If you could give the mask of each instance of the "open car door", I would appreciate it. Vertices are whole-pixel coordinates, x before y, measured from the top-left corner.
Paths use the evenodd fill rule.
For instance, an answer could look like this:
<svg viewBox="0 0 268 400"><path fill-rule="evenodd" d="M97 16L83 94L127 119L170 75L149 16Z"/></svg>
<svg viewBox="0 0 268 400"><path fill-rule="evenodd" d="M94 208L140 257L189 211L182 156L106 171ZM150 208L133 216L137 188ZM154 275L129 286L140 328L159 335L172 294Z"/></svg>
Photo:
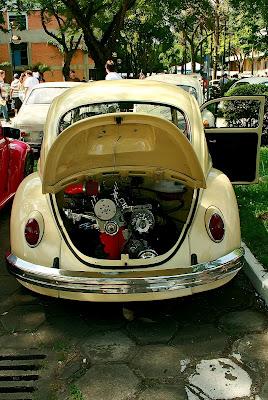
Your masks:
<svg viewBox="0 0 268 400"><path fill-rule="evenodd" d="M205 103L201 106L201 112L205 111L212 114L213 124L210 124L209 128L205 128L205 132L208 148L212 159L213 167L217 168L227 175L232 183L237 184L246 184L258 182L259 172L259 154L263 124L265 96L231 96L212 100Z"/></svg>

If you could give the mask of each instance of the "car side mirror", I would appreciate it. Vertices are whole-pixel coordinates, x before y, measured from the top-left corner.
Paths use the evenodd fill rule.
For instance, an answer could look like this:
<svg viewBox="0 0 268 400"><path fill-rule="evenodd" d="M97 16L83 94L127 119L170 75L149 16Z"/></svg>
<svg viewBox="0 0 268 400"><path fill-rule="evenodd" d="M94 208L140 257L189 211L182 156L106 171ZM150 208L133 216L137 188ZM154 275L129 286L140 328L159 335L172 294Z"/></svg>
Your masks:
<svg viewBox="0 0 268 400"><path fill-rule="evenodd" d="M14 139L20 139L20 130L16 128L8 127L2 127L2 134L4 137L8 137Z"/></svg>

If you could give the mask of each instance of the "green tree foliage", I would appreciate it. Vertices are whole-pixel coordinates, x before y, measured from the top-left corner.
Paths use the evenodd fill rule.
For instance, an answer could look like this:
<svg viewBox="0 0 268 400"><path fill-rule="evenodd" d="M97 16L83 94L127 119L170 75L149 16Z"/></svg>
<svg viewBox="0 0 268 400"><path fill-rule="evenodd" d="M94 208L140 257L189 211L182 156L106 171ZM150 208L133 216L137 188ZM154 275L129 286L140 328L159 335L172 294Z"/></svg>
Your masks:
<svg viewBox="0 0 268 400"><path fill-rule="evenodd" d="M70 66L73 56L81 43L82 39L82 32L78 26L76 21L63 4L60 1L44 0L42 1L41 16L41 20L44 31L50 36L52 37L52 44L56 45L60 50L63 54L64 60L62 72L66 80L68 79L70 70ZM50 29L49 24L53 18L56 22L58 26L57 31Z"/></svg>
<svg viewBox="0 0 268 400"><path fill-rule="evenodd" d="M112 53L116 47L118 38L123 27L126 15L135 5L138 0L62 0L62 2L65 6L83 32L84 40L90 55L94 60L96 68L99 72L99 77L104 77L104 65L107 59L110 58Z"/></svg>
<svg viewBox="0 0 268 400"><path fill-rule="evenodd" d="M36 9L41 9L43 27L65 55L65 63L64 76L68 75L71 57L81 41L95 62L99 74L99 78L104 77L104 63L116 53L115 59L123 60L121 64L122 71L131 72L136 75L141 69L145 72L157 71L169 68L173 65L184 64L191 60L193 72L197 61L202 63L204 55L210 54L215 78L217 70L226 68L225 60L232 54L236 59L242 72L245 58L251 57L256 50L262 51L265 57L268 47L268 35L261 35L260 32L268 32L268 5L266 0L164 0L159 1L155 0L148 1L142 0L54 0L23 0L13 0L14 7L18 12ZM52 17L56 18L58 25L57 33L49 28L49 22ZM0 13L0 29L4 28L3 22L2 13ZM5 0L0 0L3 9L6 5Z"/></svg>
<svg viewBox="0 0 268 400"><path fill-rule="evenodd" d="M228 28L230 37L230 48L231 54L235 57L238 66L239 72L243 72L244 67L244 63L247 57L253 59L254 53L258 50L262 50L263 46L262 41L262 35L260 34L263 24L263 20L258 12L252 14L251 10L243 10L243 8L235 8L237 9L232 9L229 18L229 24Z"/></svg>
<svg viewBox="0 0 268 400"><path fill-rule="evenodd" d="M169 17L169 22L172 30L176 36L179 43L183 48L184 53L183 56L185 65L189 56L192 66L192 71L195 72L195 62L200 61L203 55L203 45L212 34L214 26L213 9L211 1L205 0L186 1L184 0L180 3L173 3L173 7L170 8Z"/></svg>
<svg viewBox="0 0 268 400"><path fill-rule="evenodd" d="M160 11L155 2L149 2L144 0L140 0L137 4L136 8L126 16L124 26L121 32L118 41L118 54L123 61L122 68L126 71L132 71L135 77L142 70L145 74L158 71L162 71L164 67L163 62L164 60L163 55L170 49L173 44L174 38L169 26L163 17L165 10Z"/></svg>
<svg viewBox="0 0 268 400"><path fill-rule="evenodd" d="M264 116L263 127L262 144L268 145L268 87L263 84L247 84L239 86L230 89L226 94L226 96L243 96L264 95L266 99L265 104ZM242 122L244 117L244 121L252 120L256 120L256 116L258 113L254 107L252 107L252 104L248 104L248 106L246 105L235 107L229 112L228 119L231 121L235 120L239 120L238 116L240 116L240 119ZM239 104L239 101L235 102Z"/></svg>

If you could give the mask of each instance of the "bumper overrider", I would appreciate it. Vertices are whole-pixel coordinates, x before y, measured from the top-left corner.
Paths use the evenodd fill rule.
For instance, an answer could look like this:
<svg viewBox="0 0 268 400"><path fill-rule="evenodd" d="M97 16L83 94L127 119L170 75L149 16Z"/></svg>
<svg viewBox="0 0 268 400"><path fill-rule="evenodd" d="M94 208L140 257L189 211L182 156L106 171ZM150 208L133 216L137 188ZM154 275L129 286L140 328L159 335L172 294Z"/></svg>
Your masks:
<svg viewBox="0 0 268 400"><path fill-rule="evenodd" d="M135 295L165 293L172 297L172 291L181 291L209 285L232 277L240 270L243 265L243 261L244 249L241 247L213 261L194 265L190 273L178 274L179 269L172 275L168 269L168 275L163 275L164 271L153 270L148 277L148 268L144 277L142 271L136 271L128 272L127 278L125 272L121 272L115 270L111 272L79 272L53 268L34 264L21 259L12 254L7 255L7 263L9 272L15 276L20 281L29 285L59 291L97 295Z"/></svg>

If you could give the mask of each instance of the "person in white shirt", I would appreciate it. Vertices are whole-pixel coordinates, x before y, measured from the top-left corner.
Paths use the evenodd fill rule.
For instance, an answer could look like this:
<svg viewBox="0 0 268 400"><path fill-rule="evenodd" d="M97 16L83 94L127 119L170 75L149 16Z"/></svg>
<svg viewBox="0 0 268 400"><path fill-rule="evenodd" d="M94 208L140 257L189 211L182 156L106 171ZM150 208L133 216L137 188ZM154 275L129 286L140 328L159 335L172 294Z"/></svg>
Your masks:
<svg viewBox="0 0 268 400"><path fill-rule="evenodd" d="M105 78L107 80L118 80L123 78L115 71L115 65L113 61L114 60L108 60L105 65L105 69L107 74Z"/></svg>
<svg viewBox="0 0 268 400"><path fill-rule="evenodd" d="M20 108L22 103L19 97L20 84L19 75L20 74L15 73L13 76L14 79L13 80L11 83L10 90L10 99L11 97L13 107L11 108L14 108L15 115L17 115L17 113Z"/></svg>
<svg viewBox="0 0 268 400"><path fill-rule="evenodd" d="M24 85L25 91L25 97L26 97L32 87L38 84L39 84L39 80L35 77L33 77L33 72L31 70L27 70L26 73L26 78L23 85Z"/></svg>
<svg viewBox="0 0 268 400"><path fill-rule="evenodd" d="M6 122L9 122L10 120L8 115L8 111L7 104L8 95L5 84L4 80L5 78L5 72L4 70L0 70L0 116L2 113L4 117Z"/></svg>

